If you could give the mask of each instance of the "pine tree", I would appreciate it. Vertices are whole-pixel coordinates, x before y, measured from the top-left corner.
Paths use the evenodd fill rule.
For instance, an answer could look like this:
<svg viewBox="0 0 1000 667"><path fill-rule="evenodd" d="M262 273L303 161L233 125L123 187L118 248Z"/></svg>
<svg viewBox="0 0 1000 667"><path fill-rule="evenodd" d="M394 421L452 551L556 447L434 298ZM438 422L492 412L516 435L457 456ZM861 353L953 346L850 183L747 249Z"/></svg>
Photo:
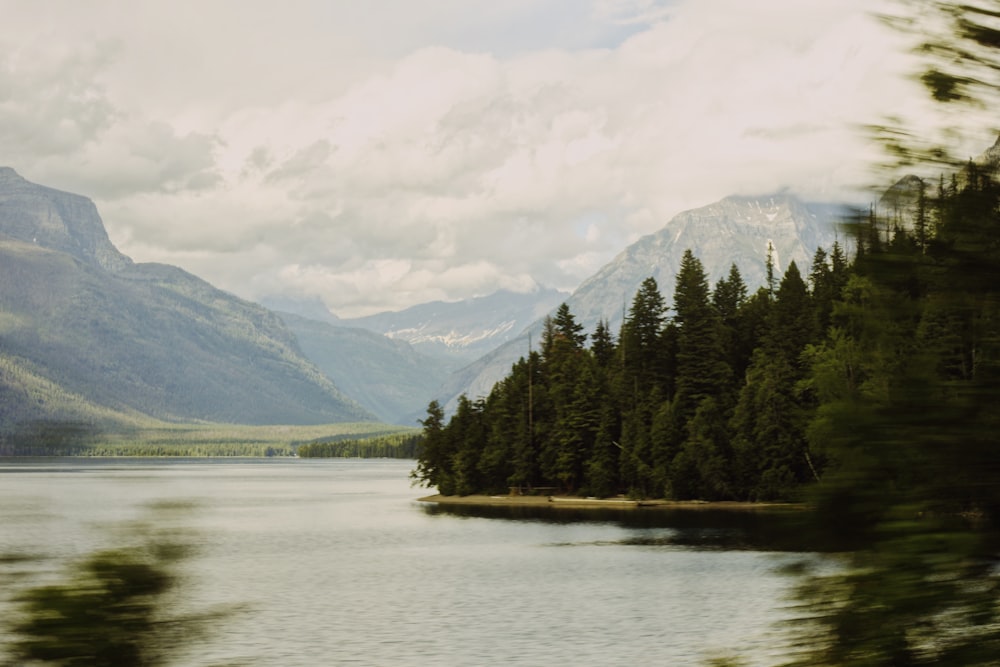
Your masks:
<svg viewBox="0 0 1000 667"><path fill-rule="evenodd" d="M537 445L539 431L545 432L536 425L547 417L545 394L542 384L542 363L540 355L537 351L531 351L528 358L518 362L513 369L512 376L516 380L512 387L512 398L521 405L520 415L515 422L498 423L494 428L501 430L497 437L511 437L511 431L518 435L512 439L512 446L510 466L511 471L507 480L508 485L519 488L528 488L541 485L541 477Z"/></svg>
<svg viewBox="0 0 1000 667"><path fill-rule="evenodd" d="M677 277L674 295L674 322L677 327L677 370L675 402L683 420L692 415L698 404L705 398L719 396L731 381L731 371L725 361L726 356L720 334L721 323L715 309L711 306L707 278L701 263L688 249L683 256Z"/></svg>
<svg viewBox="0 0 1000 667"><path fill-rule="evenodd" d="M454 491L454 476L452 468L452 458L453 450L445 429L444 410L435 399L428 405L426 418L420 421L423 428L423 438L419 451L416 469L410 475L417 483L429 487L437 487L442 495L452 495Z"/></svg>
<svg viewBox="0 0 1000 667"><path fill-rule="evenodd" d="M599 367L604 369L608 368L615 356L615 344L607 322L603 317L598 323L591 338L591 350L596 360Z"/></svg>
<svg viewBox="0 0 1000 667"><path fill-rule="evenodd" d="M658 396L642 395L635 404L625 411L622 416L621 441L622 451L620 457L622 478L630 496L644 498L662 495L664 489L657 482L657 473L655 469L653 447L650 431L655 408L663 403Z"/></svg>
<svg viewBox="0 0 1000 667"><path fill-rule="evenodd" d="M915 230L915 240L919 248L921 253L926 252L929 236L927 188L926 182L922 179L918 179L917 208L914 224Z"/></svg>
<svg viewBox="0 0 1000 667"><path fill-rule="evenodd" d="M619 346L623 361L623 366L633 386L633 394L646 393L657 385L663 386L668 380L667 373L669 362L663 336L663 326L666 316L666 306L655 279L651 277L644 280L634 298L626 320L623 324Z"/></svg>
<svg viewBox="0 0 1000 667"><path fill-rule="evenodd" d="M820 333L825 332L829 324L834 302L836 298L835 288L827 254L822 248L817 248L813 257L809 280L811 287L814 303L816 331Z"/></svg>
<svg viewBox="0 0 1000 667"><path fill-rule="evenodd" d="M838 241L835 241L832 248L829 258L830 262L830 274L831 290L835 299L840 299L844 288L851 273L851 269L842 247Z"/></svg>
<svg viewBox="0 0 1000 667"><path fill-rule="evenodd" d="M487 432L484 416L485 403L481 400L472 401L462 394L458 399L456 410L448 425L447 430L453 449L451 460L453 475L453 487L451 495L467 495L480 492L487 486L480 473L479 462Z"/></svg>
<svg viewBox="0 0 1000 667"><path fill-rule="evenodd" d="M567 304L563 302L558 308L555 317L552 322L555 329L555 333L570 344L574 348L579 348L583 346L587 338L586 334L582 333L584 327L576 321Z"/></svg>
<svg viewBox="0 0 1000 667"><path fill-rule="evenodd" d="M812 300L795 262L792 260L782 279L770 314L769 333L764 342L765 348L771 355L782 355L786 362L797 368L801 367L799 358L806 345L814 341L816 328Z"/></svg>
<svg viewBox="0 0 1000 667"><path fill-rule="evenodd" d="M567 493L576 493L583 483L586 462L591 459L601 421L601 386L595 360L588 354L582 354L570 380L570 391L564 404L558 406L554 431L559 446L553 476Z"/></svg>
<svg viewBox="0 0 1000 667"><path fill-rule="evenodd" d="M492 493L504 493L512 486L523 486L530 483L531 474L520 477L516 464L531 446L528 401L528 362L523 358L512 366L511 373L495 385L486 402L484 413L487 432L478 464L478 470L485 486L482 490ZM532 460L531 454L527 454L528 460Z"/></svg>
<svg viewBox="0 0 1000 667"><path fill-rule="evenodd" d="M766 331L754 355L731 422L733 430L737 487L756 500L789 499L796 488L810 478L809 453L806 437L806 428L814 407L811 397L802 393L799 388L808 368L801 358L808 344L815 343L815 322L811 298L795 262L791 262L776 293L768 314Z"/></svg>
<svg viewBox="0 0 1000 667"><path fill-rule="evenodd" d="M712 295L712 303L719 317L729 326L733 326L738 317L739 311L746 301L747 297L747 287L737 266L733 263L726 278L720 279L717 283Z"/></svg>
<svg viewBox="0 0 1000 667"><path fill-rule="evenodd" d="M731 267L727 277L718 281L712 295L712 304L720 321L720 339L723 349L723 359L729 367L731 372L729 385L725 391L735 393L744 375L754 344L747 340L743 328L744 307L747 301L747 288L735 263ZM732 397L723 401L724 404L734 403L736 398Z"/></svg>

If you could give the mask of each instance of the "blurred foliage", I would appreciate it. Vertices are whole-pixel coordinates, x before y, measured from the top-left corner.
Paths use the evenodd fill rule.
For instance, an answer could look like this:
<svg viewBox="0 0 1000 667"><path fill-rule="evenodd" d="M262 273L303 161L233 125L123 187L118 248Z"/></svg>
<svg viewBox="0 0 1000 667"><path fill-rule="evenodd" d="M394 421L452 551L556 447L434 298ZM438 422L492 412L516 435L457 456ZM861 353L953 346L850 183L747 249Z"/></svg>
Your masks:
<svg viewBox="0 0 1000 667"><path fill-rule="evenodd" d="M829 341L810 351L814 385L821 403L809 430L811 446L830 461L822 480L813 490L817 535L843 549L833 570L806 570L798 595L802 616L796 628L795 665L996 665L1000 654L1000 539L1000 288L1000 196L995 149L957 169L952 146L915 137L903 127L878 127L875 135L896 165L945 169L937 184L916 180L909 213L886 221L873 213L853 226L858 246L855 273L832 312ZM918 75L933 101L960 109L993 104L1000 87L1000 2L907 2L892 23L920 36L925 68Z"/></svg>
<svg viewBox="0 0 1000 667"><path fill-rule="evenodd" d="M169 663L186 647L206 635L214 622L228 615L230 611L180 615L170 613L182 578L180 567L191 552L183 532L168 530L172 518L183 517L190 507L182 503L156 507L149 523L130 524L117 529L116 541L125 545L97 551L69 566L62 581L30 588L16 596L20 612L4 620L8 644L5 648L14 664L51 664L66 667L150 667Z"/></svg>
<svg viewBox="0 0 1000 667"><path fill-rule="evenodd" d="M927 128L916 131L909 128L901 118L893 117L870 127L874 138L882 146L889 161L883 167L891 173L900 167L918 168L930 165L956 167L969 157L957 149L966 134L977 135L998 127L970 127L967 121L971 114L992 124L996 120L989 115L1000 103L1000 9L994 0L894 0L895 11L881 14L882 20L910 38L921 65L913 74L946 120L932 132Z"/></svg>
<svg viewBox="0 0 1000 667"><path fill-rule="evenodd" d="M162 662L150 654L158 624L155 619L157 601L172 587L173 579L161 565L159 554L148 554L129 549L119 549L95 553L82 563L66 582L34 589L22 596L26 619L13 626L12 632L22 637L15 643L15 652L24 659L70 666L154 665Z"/></svg>

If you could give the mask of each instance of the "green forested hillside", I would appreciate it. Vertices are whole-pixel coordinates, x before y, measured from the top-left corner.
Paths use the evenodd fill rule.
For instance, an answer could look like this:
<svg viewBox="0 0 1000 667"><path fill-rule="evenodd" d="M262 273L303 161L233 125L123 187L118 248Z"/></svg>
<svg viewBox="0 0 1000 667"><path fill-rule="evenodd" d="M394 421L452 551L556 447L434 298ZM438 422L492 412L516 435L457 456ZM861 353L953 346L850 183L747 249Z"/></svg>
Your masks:
<svg viewBox="0 0 1000 667"><path fill-rule="evenodd" d="M114 274L64 253L0 237L0 390L3 394L3 427L9 431L16 423L38 419L127 420L137 415L176 421L204 420L237 423L324 423L372 419L371 415L341 394L300 352L293 336L275 315L260 307L235 298L176 268L156 265L132 265Z"/></svg>
<svg viewBox="0 0 1000 667"><path fill-rule="evenodd" d="M277 423L319 424L343 421L375 421L375 416L344 395L303 355L293 334L274 313L220 290L178 268L156 264L135 264L112 245L94 204L88 198L30 183L10 168L0 166L0 438L39 422L82 424L97 431L160 420L175 422L199 421L254 424Z"/></svg>
<svg viewBox="0 0 1000 667"><path fill-rule="evenodd" d="M324 423L372 418L370 414L343 395L300 353L294 338L277 317L260 307L238 300L179 270L168 267L137 265L113 274L62 253L15 241L0 240L0 385L3 427L8 431L19 423L40 419L127 422L139 414L166 420L201 420L240 423Z"/></svg>

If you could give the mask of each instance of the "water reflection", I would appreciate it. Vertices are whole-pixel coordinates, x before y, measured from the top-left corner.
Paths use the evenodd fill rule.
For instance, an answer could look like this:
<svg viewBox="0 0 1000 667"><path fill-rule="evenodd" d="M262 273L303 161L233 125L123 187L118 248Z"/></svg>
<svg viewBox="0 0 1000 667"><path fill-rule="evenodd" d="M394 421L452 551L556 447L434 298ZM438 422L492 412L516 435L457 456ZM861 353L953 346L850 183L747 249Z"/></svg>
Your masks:
<svg viewBox="0 0 1000 667"><path fill-rule="evenodd" d="M659 547L683 547L707 550L742 550L799 552L823 550L813 535L803 529L803 514L796 509L772 508L755 510L737 509L684 509L658 508L643 509L607 508L572 508L525 505L491 505L422 503L422 511L431 517L443 516L463 518L479 518L560 524L607 523L634 530L670 529L650 535L629 536L613 543L628 546Z"/></svg>

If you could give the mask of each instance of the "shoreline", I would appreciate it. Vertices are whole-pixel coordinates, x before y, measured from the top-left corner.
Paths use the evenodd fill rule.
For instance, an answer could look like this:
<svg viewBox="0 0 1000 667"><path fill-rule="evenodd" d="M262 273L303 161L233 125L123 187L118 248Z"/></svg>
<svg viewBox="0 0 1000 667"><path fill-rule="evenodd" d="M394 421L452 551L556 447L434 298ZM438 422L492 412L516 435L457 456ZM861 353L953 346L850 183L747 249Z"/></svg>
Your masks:
<svg viewBox="0 0 1000 667"><path fill-rule="evenodd" d="M638 510L717 510L748 511L786 509L802 509L804 505L788 503L763 503L739 501L675 501L660 499L636 500L623 497L597 498L574 496L487 495L450 496L436 494L415 499L419 502L461 506L493 506L544 507L575 509L587 508Z"/></svg>

